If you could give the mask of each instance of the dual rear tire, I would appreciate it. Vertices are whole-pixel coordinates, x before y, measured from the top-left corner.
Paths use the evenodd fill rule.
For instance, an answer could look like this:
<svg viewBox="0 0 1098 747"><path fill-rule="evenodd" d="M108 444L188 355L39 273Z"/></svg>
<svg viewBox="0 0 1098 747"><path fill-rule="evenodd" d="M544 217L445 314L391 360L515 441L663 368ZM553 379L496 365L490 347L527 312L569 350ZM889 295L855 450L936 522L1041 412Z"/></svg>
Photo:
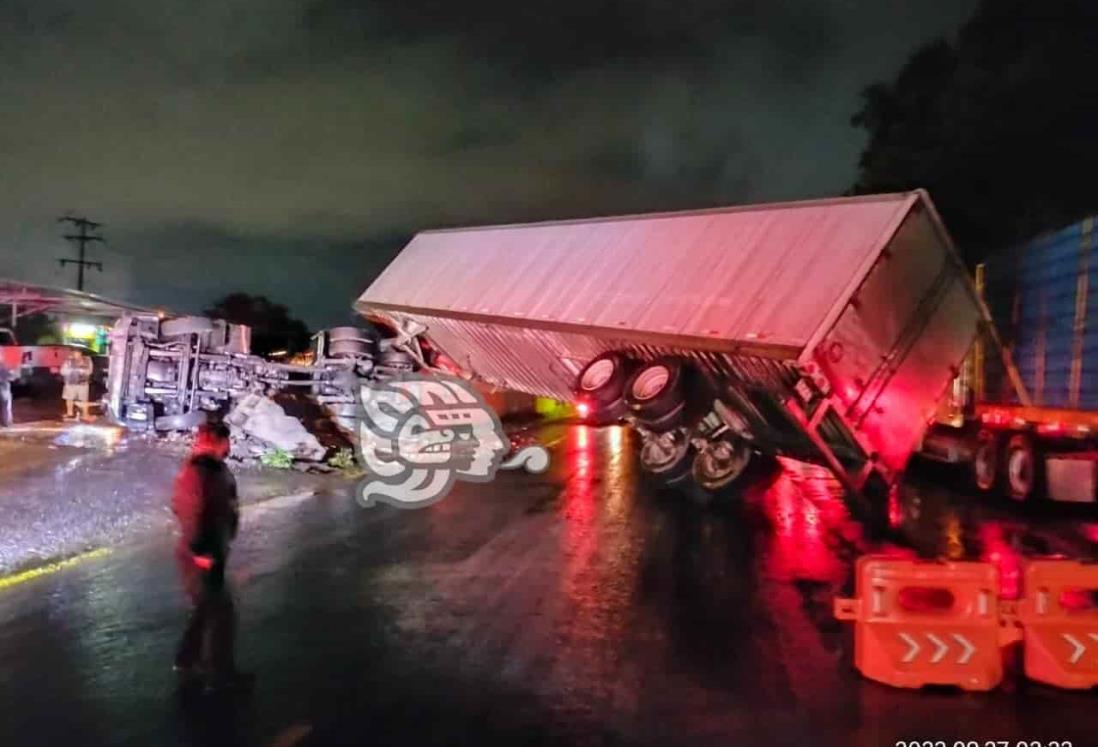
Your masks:
<svg viewBox="0 0 1098 747"><path fill-rule="evenodd" d="M692 467L692 474L695 484L704 490L716 493L731 487L742 477L751 463L753 452L749 445L740 439L728 438L717 438L708 442L695 458Z"/></svg>
<svg viewBox="0 0 1098 747"><path fill-rule="evenodd" d="M639 363L618 353L611 352L600 355L587 364L578 376L575 389L578 397L592 408L591 420L597 424L605 424L619 421L629 414L645 428L660 433L668 432L682 423L686 405L683 383L686 370L678 360L663 358L644 363Z"/></svg>
<svg viewBox="0 0 1098 747"><path fill-rule="evenodd" d="M1019 502L1032 502L1041 495L1043 475L1043 459L1033 438L1025 433L1002 434L984 430L978 435L972 463L972 477L975 487L982 492L988 493L999 490L1013 500Z"/></svg>
<svg viewBox="0 0 1098 747"><path fill-rule="evenodd" d="M743 475L751 461L752 451L748 443L730 434L709 440L700 448L689 426L692 417L688 411L687 381L692 372L685 362L673 357L664 357L641 363L612 352L600 355L585 366L578 376L575 388L578 396L592 407L591 421L600 424L619 421L628 415L645 433L639 457L642 468L666 485L689 487L696 493L712 496L731 486Z"/></svg>
<svg viewBox="0 0 1098 747"><path fill-rule="evenodd" d="M658 478L666 485L672 486L684 483L690 476L697 452L686 430L681 428L667 431L663 433L653 433L644 438L639 455L640 464L646 472Z"/></svg>
<svg viewBox="0 0 1098 747"><path fill-rule="evenodd" d="M628 413L624 398L626 388L635 365L633 361L617 353L610 352L600 355L586 365L577 378L575 389L578 399L588 405L592 410L588 420L597 425L605 425L620 421Z"/></svg>
<svg viewBox="0 0 1098 747"><path fill-rule="evenodd" d="M684 387L685 369L681 362L670 358L662 358L641 365L631 378L626 389L625 401L630 412L641 425L653 431L664 432L677 427L683 423L686 406Z"/></svg>

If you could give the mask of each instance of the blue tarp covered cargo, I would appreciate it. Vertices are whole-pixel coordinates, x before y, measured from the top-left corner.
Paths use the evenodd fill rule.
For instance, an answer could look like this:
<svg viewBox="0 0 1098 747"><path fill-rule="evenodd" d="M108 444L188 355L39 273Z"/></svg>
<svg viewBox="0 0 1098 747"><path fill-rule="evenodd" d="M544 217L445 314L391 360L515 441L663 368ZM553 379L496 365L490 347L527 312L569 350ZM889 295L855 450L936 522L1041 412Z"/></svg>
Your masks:
<svg viewBox="0 0 1098 747"><path fill-rule="evenodd" d="M985 296L992 315L1035 405L1055 408L1098 409L1098 253L1095 246L1094 218L1089 218L1021 245L986 263ZM997 366L989 366L985 398L1012 402L1016 401Z"/></svg>

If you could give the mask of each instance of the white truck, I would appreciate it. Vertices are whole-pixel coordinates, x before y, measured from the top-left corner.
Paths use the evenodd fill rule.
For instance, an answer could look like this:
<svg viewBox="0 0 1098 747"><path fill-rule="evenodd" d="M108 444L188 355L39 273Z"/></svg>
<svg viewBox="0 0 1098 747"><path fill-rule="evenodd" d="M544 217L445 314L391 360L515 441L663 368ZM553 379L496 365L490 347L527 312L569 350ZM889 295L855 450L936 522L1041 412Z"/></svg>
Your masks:
<svg viewBox="0 0 1098 747"><path fill-rule="evenodd" d="M710 493L737 483L754 453L780 454L829 467L855 500L852 504L878 519L886 514L889 489L898 481L988 315L926 192L917 192L660 214L423 232L415 236L357 301L357 309L397 325L421 324L430 343L476 378L508 389L585 403L598 421L625 420L642 434L641 465L671 483L687 481Z"/></svg>
<svg viewBox="0 0 1098 747"><path fill-rule="evenodd" d="M60 367L69 354L74 347L65 345L20 345L17 340L13 331L7 328L0 328L0 358L8 369L13 372L15 385L24 387L45 386L60 382ZM86 354L91 352L83 348L75 348Z"/></svg>

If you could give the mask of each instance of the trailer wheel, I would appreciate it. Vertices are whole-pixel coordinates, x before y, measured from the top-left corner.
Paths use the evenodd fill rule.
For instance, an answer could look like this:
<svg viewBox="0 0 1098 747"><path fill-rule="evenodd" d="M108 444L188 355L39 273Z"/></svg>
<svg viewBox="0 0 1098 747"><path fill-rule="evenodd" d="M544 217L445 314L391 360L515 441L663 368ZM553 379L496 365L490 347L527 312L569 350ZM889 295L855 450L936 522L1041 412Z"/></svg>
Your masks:
<svg viewBox="0 0 1098 747"><path fill-rule="evenodd" d="M1008 496L1016 501L1023 502L1032 500L1039 494L1041 478L1041 460L1033 440L1029 435L1018 433L1009 438L1005 450L1004 479Z"/></svg>
<svg viewBox="0 0 1098 747"><path fill-rule="evenodd" d="M1001 439L994 432L983 430L977 435L977 444L973 455L972 466L972 476L975 487L982 492L990 492L999 484L1001 452L1002 453Z"/></svg>
<svg viewBox="0 0 1098 747"><path fill-rule="evenodd" d="M625 396L626 402L637 419L654 430L665 431L677 426L683 415L685 402L682 393L683 367L678 361L668 358L662 358L642 365L633 375L626 388Z"/></svg>
<svg viewBox="0 0 1098 747"><path fill-rule="evenodd" d="M663 433L651 435L645 439L640 451L640 462L643 469L649 473L658 477L666 484L671 485L680 482L690 474L695 451L687 433L681 429L674 429Z"/></svg>
<svg viewBox="0 0 1098 747"><path fill-rule="evenodd" d="M589 362L578 375L575 387L577 393L588 398L599 406L609 406L621 399L632 368L631 361L617 352L609 352L598 356Z"/></svg>
<svg viewBox="0 0 1098 747"><path fill-rule="evenodd" d="M710 491L718 491L732 484L743 475L751 461L752 451L746 443L739 439L733 440L722 438L709 443L694 459L692 469L693 478L700 488Z"/></svg>
<svg viewBox="0 0 1098 747"><path fill-rule="evenodd" d="M574 389L580 401L588 402L592 409L588 421L595 425L606 425L620 422L628 411L624 398L625 388L635 364L632 360L616 352L607 352L591 360L578 375Z"/></svg>

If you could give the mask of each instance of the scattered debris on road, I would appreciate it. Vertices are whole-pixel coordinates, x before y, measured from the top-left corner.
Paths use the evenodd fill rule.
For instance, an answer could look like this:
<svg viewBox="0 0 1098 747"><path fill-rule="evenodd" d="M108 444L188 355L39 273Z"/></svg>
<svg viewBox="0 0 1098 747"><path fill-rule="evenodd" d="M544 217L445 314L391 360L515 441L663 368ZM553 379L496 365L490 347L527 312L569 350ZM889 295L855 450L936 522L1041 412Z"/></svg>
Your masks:
<svg viewBox="0 0 1098 747"><path fill-rule="evenodd" d="M287 414L283 408L271 398L257 394L248 394L237 401L224 420L230 428L234 444L234 454L243 457L261 458L265 455L283 453L295 460L319 462L325 458L327 450L313 434L308 431L300 420Z"/></svg>

